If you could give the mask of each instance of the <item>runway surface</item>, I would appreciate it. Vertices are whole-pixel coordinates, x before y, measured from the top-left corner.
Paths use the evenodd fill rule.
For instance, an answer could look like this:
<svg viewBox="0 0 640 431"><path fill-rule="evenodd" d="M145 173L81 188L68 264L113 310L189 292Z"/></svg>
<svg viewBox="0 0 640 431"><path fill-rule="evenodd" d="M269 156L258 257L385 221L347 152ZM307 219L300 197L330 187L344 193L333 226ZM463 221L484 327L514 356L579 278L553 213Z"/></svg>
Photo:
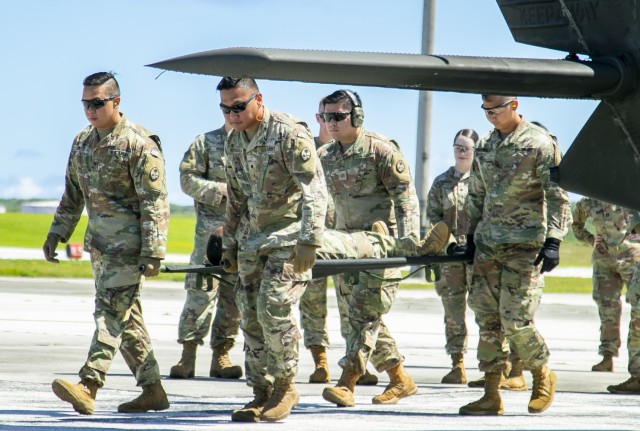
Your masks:
<svg viewBox="0 0 640 431"><path fill-rule="evenodd" d="M238 424L230 421L230 412L249 401L252 393L243 380L231 381L209 378L210 348L199 348L196 379L182 380L164 378L163 383L172 406L168 411L133 415L116 413L117 405L137 396L140 391L121 356L117 357L109 373L105 387L99 391L94 416L81 416L51 392L51 382L58 377L77 382L77 372L85 359L93 329L93 285L91 280L0 278L0 338L0 430L75 430L79 429L206 430L256 429L265 426L270 430L430 430L434 429L513 430L580 430L639 429L640 397L629 395L610 395L605 386L627 380L626 342L621 348L614 373L592 373L589 368L601 358L597 354L599 324L595 305L589 295L545 294L535 320L552 352L549 366L558 374L558 392L550 409L540 415L527 414L527 403L531 392L502 392L505 408L504 417L463 417L458 415L459 407L480 397L483 391L459 385L445 385L438 383L451 364L444 350L442 306L433 290L401 290L397 301L385 320L406 358L405 367L419 386L418 393L393 405L373 405L370 398L382 392L389 379L385 373L379 374L380 382L376 387L357 387L355 408L339 408L321 399L323 386L306 383L313 366L310 353L302 347L300 368L296 383L302 399L289 418L278 424ZM180 357L181 348L176 342L178 321L185 295L180 283L148 281L143 290L143 311L163 375L167 376L169 369ZM345 348L340 333L335 297L330 290L329 311L329 328L332 345L329 355L333 385L341 372L337 363ZM465 357L469 378L480 378L476 363L477 328L470 310L467 316L469 330L469 353ZM231 358L235 364L243 364L242 339L239 335L238 345L231 350ZM627 333L629 309L625 304L623 311L623 341ZM532 377L527 373L528 385Z"/></svg>

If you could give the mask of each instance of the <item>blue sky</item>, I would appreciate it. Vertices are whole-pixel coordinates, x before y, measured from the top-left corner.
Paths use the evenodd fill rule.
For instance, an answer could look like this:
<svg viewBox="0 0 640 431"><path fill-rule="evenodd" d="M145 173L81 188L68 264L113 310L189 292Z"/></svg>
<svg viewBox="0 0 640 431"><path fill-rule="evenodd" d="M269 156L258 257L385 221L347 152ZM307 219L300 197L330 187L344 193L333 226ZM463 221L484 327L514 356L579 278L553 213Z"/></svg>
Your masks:
<svg viewBox="0 0 640 431"><path fill-rule="evenodd" d="M220 78L168 72L158 77L160 71L144 65L197 51L239 46L386 52L420 53L423 0L360 0L328 2L297 0L184 0L179 2L152 0L114 0L107 2L89 2L85 0L0 0L0 35L3 64L0 75L3 90L0 113L3 132L0 136L0 198L60 198L63 189L64 171L72 138L87 124L80 102L83 77L97 71L108 70L117 72L122 92L121 111L161 136L165 155L170 202L187 206L192 200L180 191L178 165L187 147L197 134L219 127L223 121L215 86ZM494 0L441 0L437 1L434 46L435 54L563 59L563 53L515 43ZM396 139L415 172L418 91L351 87L360 94L366 114L365 127ZM431 142L430 175L432 179L452 164L451 139L457 130L470 126L482 135L491 128L479 107L481 101L478 95L434 92ZM597 104L593 101L581 101L521 98L519 111L528 119L540 121L558 136L561 147L565 152ZM257 81L269 109L287 112L306 120L315 134L318 128L313 115L320 98L340 86L263 80Z"/></svg>

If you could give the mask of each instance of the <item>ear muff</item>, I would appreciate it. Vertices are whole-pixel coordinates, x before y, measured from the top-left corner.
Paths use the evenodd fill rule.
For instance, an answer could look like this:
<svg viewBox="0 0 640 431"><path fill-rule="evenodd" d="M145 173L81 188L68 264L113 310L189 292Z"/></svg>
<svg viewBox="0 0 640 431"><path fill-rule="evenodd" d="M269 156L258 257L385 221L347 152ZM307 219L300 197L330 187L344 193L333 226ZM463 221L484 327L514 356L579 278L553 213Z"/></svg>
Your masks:
<svg viewBox="0 0 640 431"><path fill-rule="evenodd" d="M354 93L349 90L342 90L348 96L352 103L353 108L352 109L350 119L352 127L362 127L364 120L364 111L361 104L359 96L355 93Z"/></svg>

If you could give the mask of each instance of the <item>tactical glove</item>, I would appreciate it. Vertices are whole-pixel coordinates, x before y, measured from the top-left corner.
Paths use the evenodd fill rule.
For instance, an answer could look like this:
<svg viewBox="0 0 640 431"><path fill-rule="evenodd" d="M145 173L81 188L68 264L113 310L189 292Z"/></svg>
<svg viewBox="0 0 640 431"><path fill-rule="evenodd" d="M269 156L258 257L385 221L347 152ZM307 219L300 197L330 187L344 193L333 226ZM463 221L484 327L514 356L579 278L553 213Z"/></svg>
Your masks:
<svg viewBox="0 0 640 431"><path fill-rule="evenodd" d="M316 259L316 246L312 245L304 244L299 244L295 246L295 247L288 260L288 261L292 263L293 265L294 272L299 273L305 272L313 267L315 263Z"/></svg>
<svg viewBox="0 0 640 431"><path fill-rule="evenodd" d="M226 273L238 273L237 253L237 249L225 249L222 254L222 257L220 263Z"/></svg>
<svg viewBox="0 0 640 431"><path fill-rule="evenodd" d="M472 264L474 259L476 248L474 240L474 235L472 234L467 234L466 238L467 242L465 247L465 255L468 259L467 263Z"/></svg>
<svg viewBox="0 0 640 431"><path fill-rule="evenodd" d="M58 234L54 233L49 233L46 238L43 248L44 256L47 261L54 263L59 263L59 260L55 258L58 254L55 252L58 244L61 240L61 238Z"/></svg>
<svg viewBox="0 0 640 431"><path fill-rule="evenodd" d="M154 277L160 274L160 270L161 264L161 260L157 258L149 257L145 256L141 256L138 261L140 272L147 277Z"/></svg>
<svg viewBox="0 0 640 431"><path fill-rule="evenodd" d="M440 265L436 263L431 263L424 266L425 274L425 278L427 282L429 282L433 283L438 282L441 278L441 272Z"/></svg>
<svg viewBox="0 0 640 431"><path fill-rule="evenodd" d="M555 268L559 263L560 258L559 253L560 240L553 238L547 238L545 241L543 246L534 263L535 266L539 265L542 261L541 273L549 272Z"/></svg>

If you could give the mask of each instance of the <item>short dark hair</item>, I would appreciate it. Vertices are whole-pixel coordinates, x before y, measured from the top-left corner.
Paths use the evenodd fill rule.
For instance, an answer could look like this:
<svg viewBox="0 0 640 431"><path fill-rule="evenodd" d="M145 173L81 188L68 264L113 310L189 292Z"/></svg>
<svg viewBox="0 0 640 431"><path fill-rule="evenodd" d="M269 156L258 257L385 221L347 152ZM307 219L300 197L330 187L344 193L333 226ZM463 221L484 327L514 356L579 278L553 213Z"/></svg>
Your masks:
<svg viewBox="0 0 640 431"><path fill-rule="evenodd" d="M342 102L346 105L350 112L353 111L354 105L354 99L358 106L362 108L362 103L360 97L357 93L353 91L343 90L338 90L322 99L323 106L326 106L328 104L333 104L337 103ZM349 96L350 92L353 96Z"/></svg>
<svg viewBox="0 0 640 431"><path fill-rule="evenodd" d="M502 102L505 102L509 100L517 100L517 96L513 95L508 95L490 94L482 94L481 96L483 101L490 97L496 97L500 98Z"/></svg>
<svg viewBox="0 0 640 431"><path fill-rule="evenodd" d="M460 136L466 137L470 139L474 142L474 144L478 142L479 136L475 130L471 129L460 129L462 130L458 131L454 137L454 144L456 139Z"/></svg>
<svg viewBox="0 0 640 431"><path fill-rule="evenodd" d="M258 92L260 91L256 82L253 78L245 77L223 77L216 87L218 91L231 89L238 88L242 88L249 89Z"/></svg>
<svg viewBox="0 0 640 431"><path fill-rule="evenodd" d="M113 72L97 72L86 77L83 81L83 86L101 86L107 84L109 96L120 96L120 88L118 83Z"/></svg>

